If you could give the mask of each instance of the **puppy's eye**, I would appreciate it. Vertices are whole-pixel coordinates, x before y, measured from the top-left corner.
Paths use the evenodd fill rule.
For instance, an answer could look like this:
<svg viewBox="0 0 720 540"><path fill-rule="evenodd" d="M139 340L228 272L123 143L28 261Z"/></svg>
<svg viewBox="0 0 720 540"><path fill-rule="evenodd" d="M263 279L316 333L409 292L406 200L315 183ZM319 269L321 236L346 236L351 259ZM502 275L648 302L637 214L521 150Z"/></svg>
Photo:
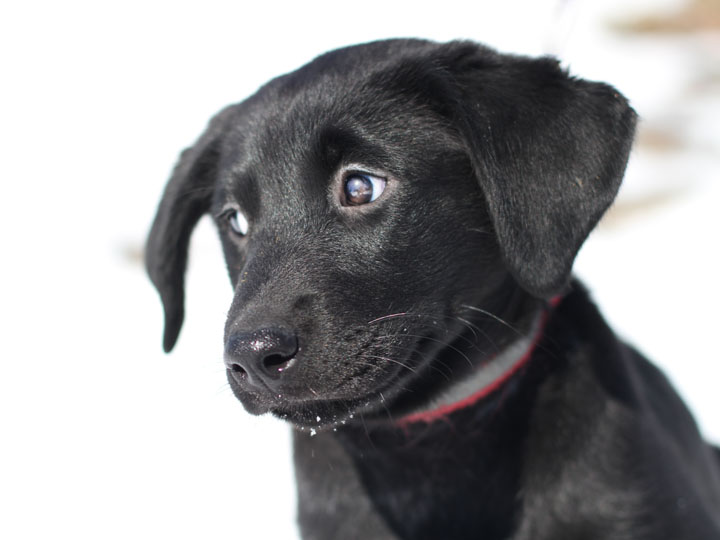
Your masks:
<svg viewBox="0 0 720 540"><path fill-rule="evenodd" d="M227 218L229 222L231 229L237 234L241 236L245 236L248 232L249 228L249 223L246 217L238 210L234 210L228 214Z"/></svg>
<svg viewBox="0 0 720 540"><path fill-rule="evenodd" d="M368 174L353 173L346 178L344 184L345 204L350 206L366 204L375 201L383 192L386 186L387 181L383 178Z"/></svg>

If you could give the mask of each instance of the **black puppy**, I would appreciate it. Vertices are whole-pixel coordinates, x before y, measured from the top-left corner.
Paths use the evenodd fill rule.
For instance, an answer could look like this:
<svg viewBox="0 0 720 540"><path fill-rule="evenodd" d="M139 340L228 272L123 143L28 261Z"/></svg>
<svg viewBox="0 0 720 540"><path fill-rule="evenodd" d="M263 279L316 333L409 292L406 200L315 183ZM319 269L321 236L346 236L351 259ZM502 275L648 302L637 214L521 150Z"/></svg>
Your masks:
<svg viewBox="0 0 720 540"><path fill-rule="evenodd" d="M702 440L688 411L660 372L611 332L581 286L569 277L578 248L616 196L631 145L636 114L613 87L570 77L551 59L503 55L474 43L391 40L347 48L323 55L301 69L271 81L250 98L219 113L195 145L183 153L164 194L147 244L147 267L166 307L165 350L173 348L183 320L183 283L189 237L198 219L208 211L215 217L235 294L225 328L225 359L230 387L252 414L269 412L293 422L302 536L309 539L720 539L720 468L717 452Z"/></svg>

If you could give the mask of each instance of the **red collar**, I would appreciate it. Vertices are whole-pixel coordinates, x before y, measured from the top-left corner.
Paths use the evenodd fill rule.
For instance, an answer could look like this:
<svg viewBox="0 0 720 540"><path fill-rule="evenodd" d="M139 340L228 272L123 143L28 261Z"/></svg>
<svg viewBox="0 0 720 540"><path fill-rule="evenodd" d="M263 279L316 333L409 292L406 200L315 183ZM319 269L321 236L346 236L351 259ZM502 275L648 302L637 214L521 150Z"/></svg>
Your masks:
<svg viewBox="0 0 720 540"><path fill-rule="evenodd" d="M433 409L411 413L399 419L396 424L401 427L405 427L410 424L420 422L430 423L436 420L444 418L457 411L474 405L501 387L528 363L543 336L550 312L560 303L562 297L558 296L551 299L548 307L542 312L533 337L530 343L522 354L501 374L489 383L470 395L453 403L441 405Z"/></svg>

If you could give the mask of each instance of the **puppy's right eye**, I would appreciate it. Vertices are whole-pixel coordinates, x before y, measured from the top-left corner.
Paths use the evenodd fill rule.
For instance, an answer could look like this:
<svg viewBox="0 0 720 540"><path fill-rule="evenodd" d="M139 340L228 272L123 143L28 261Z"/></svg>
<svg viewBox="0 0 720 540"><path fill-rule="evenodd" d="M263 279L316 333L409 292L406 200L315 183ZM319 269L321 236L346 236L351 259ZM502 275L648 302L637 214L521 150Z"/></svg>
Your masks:
<svg viewBox="0 0 720 540"><path fill-rule="evenodd" d="M388 181L384 178L364 173L353 173L346 178L344 185L345 205L350 206L363 205L374 201L382 194Z"/></svg>
<svg viewBox="0 0 720 540"><path fill-rule="evenodd" d="M241 236L247 235L249 228L249 223L246 217L238 210L234 210L228 214L227 218L231 229L237 234Z"/></svg>

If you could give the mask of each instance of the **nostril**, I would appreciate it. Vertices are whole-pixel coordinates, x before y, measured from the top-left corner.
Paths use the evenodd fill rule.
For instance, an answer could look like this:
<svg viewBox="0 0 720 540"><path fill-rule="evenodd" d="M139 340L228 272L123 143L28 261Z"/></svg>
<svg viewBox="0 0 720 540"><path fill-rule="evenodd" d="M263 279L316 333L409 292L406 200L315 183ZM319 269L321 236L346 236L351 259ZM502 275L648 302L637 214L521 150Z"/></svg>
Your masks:
<svg viewBox="0 0 720 540"><path fill-rule="evenodd" d="M246 375L247 373L243 367L236 363L232 363L234 364L231 364L230 368L232 372L237 373L241 375Z"/></svg>
<svg viewBox="0 0 720 540"><path fill-rule="evenodd" d="M275 354L267 357L263 359L263 364L267 371L271 375L276 374L278 375L284 371L290 364L293 358L292 356L284 356L279 354Z"/></svg>

